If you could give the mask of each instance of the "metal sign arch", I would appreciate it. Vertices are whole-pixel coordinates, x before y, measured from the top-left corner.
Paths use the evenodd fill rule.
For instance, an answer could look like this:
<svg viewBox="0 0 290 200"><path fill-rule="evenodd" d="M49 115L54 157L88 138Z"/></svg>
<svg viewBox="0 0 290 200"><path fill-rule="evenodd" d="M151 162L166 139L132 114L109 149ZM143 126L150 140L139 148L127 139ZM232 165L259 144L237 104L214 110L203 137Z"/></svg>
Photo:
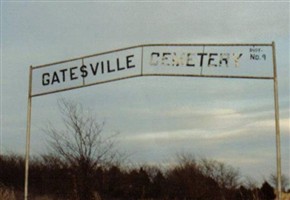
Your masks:
<svg viewBox="0 0 290 200"><path fill-rule="evenodd" d="M206 44L150 44L134 46L105 52L38 66L30 66L29 75L29 82L27 114L26 148L25 167L24 200L28 200L28 177L30 146L31 113L32 107L32 98L65 91L132 78L147 76L168 76L191 77L218 78L253 79L273 80L274 88L274 92L276 139L276 145L277 183L278 199L281 200L281 161L280 138L278 90L275 43L273 42L269 44Z"/></svg>

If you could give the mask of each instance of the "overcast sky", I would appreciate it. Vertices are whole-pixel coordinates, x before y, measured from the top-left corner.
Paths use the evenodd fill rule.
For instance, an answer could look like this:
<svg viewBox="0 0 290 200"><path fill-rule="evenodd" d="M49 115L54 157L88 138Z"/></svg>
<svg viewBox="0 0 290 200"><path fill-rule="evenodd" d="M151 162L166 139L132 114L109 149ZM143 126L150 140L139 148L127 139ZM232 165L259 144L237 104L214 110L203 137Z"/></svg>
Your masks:
<svg viewBox="0 0 290 200"><path fill-rule="evenodd" d="M270 43L275 40L278 70L282 158L282 169L284 174L290 174L289 103L289 3L265 2L261 3L237 2L130 2L55 2L1 1L1 154L12 152L24 154L25 148L27 100L29 67L78 57L142 44L169 43ZM173 162L176 153L188 153L221 161L240 169L243 176L250 176L260 181L276 171L275 133L273 83L269 80L189 78L181 77L139 77L80 89L33 98L31 144L31 154L35 155L46 152L46 137L42 130L49 121L58 125L60 114L57 109L57 100L63 97L82 103L85 108L97 114L99 121L106 121L105 134L119 132L118 144L119 149L128 153L132 162L149 164L158 163L167 164Z"/></svg>

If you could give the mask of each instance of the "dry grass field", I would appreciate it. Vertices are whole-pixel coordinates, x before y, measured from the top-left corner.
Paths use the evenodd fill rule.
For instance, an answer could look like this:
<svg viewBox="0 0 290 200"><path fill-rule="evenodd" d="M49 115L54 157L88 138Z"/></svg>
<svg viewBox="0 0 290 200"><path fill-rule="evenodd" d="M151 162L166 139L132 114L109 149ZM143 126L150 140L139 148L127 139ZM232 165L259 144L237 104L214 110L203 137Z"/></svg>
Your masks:
<svg viewBox="0 0 290 200"><path fill-rule="evenodd" d="M13 190L11 190L6 187L0 187L0 199L3 200L16 200L15 194Z"/></svg>
<svg viewBox="0 0 290 200"><path fill-rule="evenodd" d="M1 187L0 188L0 200L22 200L23 198L22 194L21 196L20 194L17 198L17 196L13 190L8 188L8 187L3 186ZM37 196L31 197L28 199L35 200L56 200L46 195L43 196ZM99 194L97 193L95 193L95 200L102 200ZM58 200L60 200L59 198Z"/></svg>
<svg viewBox="0 0 290 200"><path fill-rule="evenodd" d="M290 193L282 193L282 200L290 200Z"/></svg>
<svg viewBox="0 0 290 200"><path fill-rule="evenodd" d="M6 187L2 187L4 186L0 187L0 200L21 200L23 199L15 196L17 196L14 191ZM50 197L45 195L43 196L36 196L31 198L31 199L36 200L54 200ZM282 200L290 200L290 193L282 193ZM95 200L102 200L99 194L97 192L95 195ZM277 200L277 198L275 199Z"/></svg>

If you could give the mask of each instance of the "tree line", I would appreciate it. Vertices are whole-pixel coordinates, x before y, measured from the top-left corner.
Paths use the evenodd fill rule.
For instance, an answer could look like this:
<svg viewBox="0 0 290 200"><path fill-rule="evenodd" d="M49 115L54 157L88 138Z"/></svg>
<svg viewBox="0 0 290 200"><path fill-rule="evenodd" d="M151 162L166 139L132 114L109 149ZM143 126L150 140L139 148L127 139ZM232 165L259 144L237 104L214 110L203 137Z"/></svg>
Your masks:
<svg viewBox="0 0 290 200"><path fill-rule="evenodd" d="M31 159L30 168L29 186L30 200L35 196L47 196L52 199L61 200L88 200L92 199L117 200L134 200L141 199L164 200L191 200L195 199L208 200L222 200L226 199L230 200L234 199L239 200L267 200L274 199L275 195L273 187L266 181L260 188L256 187L249 187L240 182L240 175L238 171L232 167L223 163L217 161L204 159L197 161L191 158L182 156L177 165L171 168L166 169L154 166L124 167L116 165L101 166L89 171L84 169L80 170L68 164L65 165L59 158L49 155L45 155ZM24 157L15 155L0 156L0 185L18 191L18 195L17 199L22 199L23 186L24 180Z"/></svg>

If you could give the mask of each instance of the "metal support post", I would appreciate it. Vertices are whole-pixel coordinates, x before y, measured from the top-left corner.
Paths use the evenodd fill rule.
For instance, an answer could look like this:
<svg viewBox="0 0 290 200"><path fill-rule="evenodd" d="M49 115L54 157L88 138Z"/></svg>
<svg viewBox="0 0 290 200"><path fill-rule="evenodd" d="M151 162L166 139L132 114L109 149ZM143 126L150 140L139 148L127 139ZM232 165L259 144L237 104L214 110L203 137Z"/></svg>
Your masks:
<svg viewBox="0 0 290 200"><path fill-rule="evenodd" d="M24 200L28 200L28 182L29 166L30 142L31 123L31 110L32 98L31 94L32 86L32 66L30 66L29 75L29 83L28 96L27 113L27 121L26 138L26 148L25 165L25 172L24 195Z"/></svg>
<svg viewBox="0 0 290 200"><path fill-rule="evenodd" d="M274 95L275 113L275 120L276 138L276 153L277 171L277 184L276 182L277 196L278 200L280 200L282 199L281 180L281 153L280 136L280 132L279 113L279 106L278 91L278 87L277 72L276 59L275 44L276 43L272 42L272 46L273 50L272 49L273 55L273 64L274 82Z"/></svg>

